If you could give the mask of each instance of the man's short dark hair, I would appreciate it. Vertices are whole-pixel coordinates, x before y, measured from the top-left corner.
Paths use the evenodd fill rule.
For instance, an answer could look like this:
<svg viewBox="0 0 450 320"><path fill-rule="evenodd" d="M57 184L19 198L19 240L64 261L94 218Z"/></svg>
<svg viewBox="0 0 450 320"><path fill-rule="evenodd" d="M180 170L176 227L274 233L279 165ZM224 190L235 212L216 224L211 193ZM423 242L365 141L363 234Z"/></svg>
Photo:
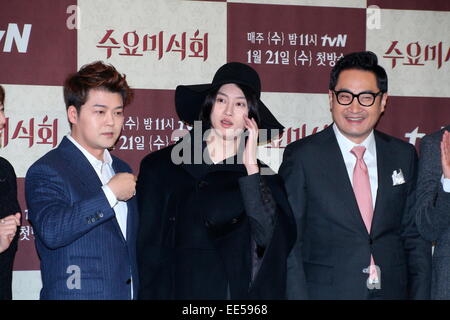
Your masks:
<svg viewBox="0 0 450 320"><path fill-rule="evenodd" d="M342 71L347 70L353 69L367 71L374 73L376 77L377 81L377 85L381 92L386 93L388 89L388 80L386 72L384 68L378 64L378 58L373 52L369 51L365 51L363 52L357 52L348 54L338 60L336 64L331 71L330 77L329 88L330 90L334 90L336 85L338 81L339 76Z"/></svg>
<svg viewBox="0 0 450 320"><path fill-rule="evenodd" d="M133 93L127 83L125 75L119 73L112 65L103 63L100 60L92 63L84 65L79 71L71 75L65 80L64 87L64 96L66 107L66 109L73 105L79 114L82 105L86 103L88 96L90 90L94 89L105 90L114 93L119 93L123 100L123 106L125 106L131 102Z"/></svg>

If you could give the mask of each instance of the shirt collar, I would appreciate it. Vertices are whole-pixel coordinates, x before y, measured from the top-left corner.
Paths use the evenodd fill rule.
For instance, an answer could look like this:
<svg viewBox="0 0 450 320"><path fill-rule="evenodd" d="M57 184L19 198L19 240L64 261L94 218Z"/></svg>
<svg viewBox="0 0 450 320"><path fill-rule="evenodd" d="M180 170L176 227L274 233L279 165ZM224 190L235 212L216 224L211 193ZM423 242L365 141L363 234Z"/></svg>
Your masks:
<svg viewBox="0 0 450 320"><path fill-rule="evenodd" d="M374 131L372 130L369 135L362 143L358 144L355 143L350 140L342 134L342 133L337 126L336 123L333 123L333 128L337 141L342 152L351 152L352 148L355 146L364 146L366 149L365 155L367 154L368 156L375 157L376 153Z"/></svg>
<svg viewBox="0 0 450 320"><path fill-rule="evenodd" d="M91 165L95 168L99 169L101 171L103 164L106 164L112 166L112 158L108 150L106 149L104 150L103 157L103 161L99 160L89 152L83 147L72 137L70 133L65 136L83 153L83 154L87 159Z"/></svg>

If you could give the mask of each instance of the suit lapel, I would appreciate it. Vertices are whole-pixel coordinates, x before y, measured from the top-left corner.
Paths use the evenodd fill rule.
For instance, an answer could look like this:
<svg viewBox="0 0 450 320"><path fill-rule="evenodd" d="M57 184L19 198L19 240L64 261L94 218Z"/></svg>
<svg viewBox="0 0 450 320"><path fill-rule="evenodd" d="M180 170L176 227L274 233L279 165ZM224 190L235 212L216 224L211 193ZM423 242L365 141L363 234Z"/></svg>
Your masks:
<svg viewBox="0 0 450 320"><path fill-rule="evenodd" d="M115 224L122 237L124 241L126 241L127 245L131 248L133 242L131 237L135 237L135 224L137 220L136 213L137 215L137 208L135 196L127 201L127 218L126 239L124 237L116 218L115 220ZM113 157L112 167L113 167L115 173L128 172L125 168L123 168L117 160Z"/></svg>
<svg viewBox="0 0 450 320"><path fill-rule="evenodd" d="M127 242L131 244L131 237L135 236L135 233L133 232L135 223L135 219L137 218L135 215L137 212L134 198L131 198L131 199L127 201L127 206L128 210L127 217Z"/></svg>
<svg viewBox="0 0 450 320"><path fill-rule="evenodd" d="M375 130L375 138L377 154L378 187L373 219L372 223L372 227L371 234L373 234L377 229L383 219L383 214L389 212L386 208L387 203L386 199L387 193L392 187L392 168L396 168L393 162L392 155L389 151L389 142L384 138L377 134Z"/></svg>
<svg viewBox="0 0 450 320"><path fill-rule="evenodd" d="M80 150L70 141L65 137L64 137L59 147L61 148L61 153L69 167L68 170L71 170L73 176L77 178L80 183L89 190L96 191L98 187L102 187L102 183L97 174L92 166Z"/></svg>
<svg viewBox="0 0 450 320"><path fill-rule="evenodd" d="M323 159L322 167L328 169L323 173L326 175L326 179L333 185L334 191L336 198L342 200L347 209L342 214L342 219L346 218L352 223L365 235L367 235L367 231L359 210L354 194L352 185L348 175L344 160L335 135L331 125L328 128L324 130L324 135L323 148L320 148L323 155L319 158Z"/></svg>

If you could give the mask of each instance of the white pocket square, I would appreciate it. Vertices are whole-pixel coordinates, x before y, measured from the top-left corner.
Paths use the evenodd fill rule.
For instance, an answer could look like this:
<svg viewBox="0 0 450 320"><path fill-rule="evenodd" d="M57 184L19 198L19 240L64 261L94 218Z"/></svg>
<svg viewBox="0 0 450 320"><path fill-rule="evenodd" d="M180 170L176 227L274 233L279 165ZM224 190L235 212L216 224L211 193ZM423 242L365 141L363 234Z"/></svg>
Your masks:
<svg viewBox="0 0 450 320"><path fill-rule="evenodd" d="M402 170L400 169L396 170L394 170L392 175L393 185L393 186L400 185L405 183L405 181Z"/></svg>

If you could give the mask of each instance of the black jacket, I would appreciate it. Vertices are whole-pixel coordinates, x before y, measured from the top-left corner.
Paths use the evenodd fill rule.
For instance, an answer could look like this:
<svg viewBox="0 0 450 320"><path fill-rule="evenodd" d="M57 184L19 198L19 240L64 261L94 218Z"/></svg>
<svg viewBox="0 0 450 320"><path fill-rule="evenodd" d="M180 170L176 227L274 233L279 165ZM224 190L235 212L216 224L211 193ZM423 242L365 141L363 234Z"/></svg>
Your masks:
<svg viewBox="0 0 450 320"><path fill-rule="evenodd" d="M13 168L9 162L0 156L0 219L20 211L20 207L17 200L17 189L16 176ZM20 232L19 228L14 239L9 248L0 254L0 300L12 299L12 294L11 287L13 262L17 248L18 236Z"/></svg>
<svg viewBox="0 0 450 320"><path fill-rule="evenodd" d="M137 186L137 193L140 216L140 228L138 234L138 261L141 287L139 295L141 299L285 299L286 273L286 259L295 239L295 223L286 198L282 182L278 175L264 176L257 175L248 176L243 164L219 164L215 165L182 163L174 164L171 155L174 145L146 156L141 163ZM252 224L252 215L245 210L251 207L254 199L263 207L273 205L274 211L273 230L264 249L256 244Z"/></svg>

